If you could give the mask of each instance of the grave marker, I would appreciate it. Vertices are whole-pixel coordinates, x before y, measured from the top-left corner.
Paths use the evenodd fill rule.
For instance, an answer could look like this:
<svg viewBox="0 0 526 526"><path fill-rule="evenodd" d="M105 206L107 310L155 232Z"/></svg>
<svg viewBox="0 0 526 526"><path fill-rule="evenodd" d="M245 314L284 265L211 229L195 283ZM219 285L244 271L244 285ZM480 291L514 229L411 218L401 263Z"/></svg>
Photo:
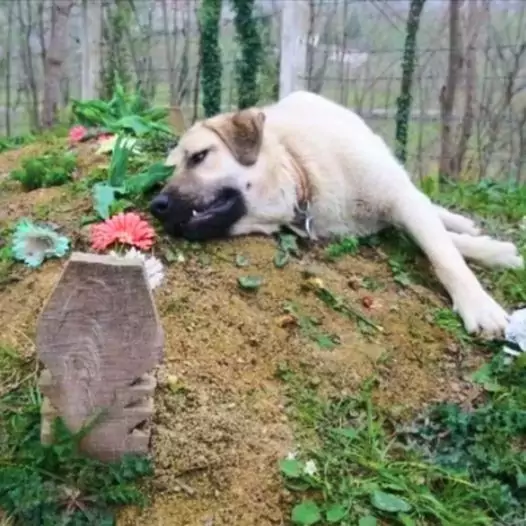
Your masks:
<svg viewBox="0 0 526 526"><path fill-rule="evenodd" d="M36 342L38 355L46 368L41 375L39 385L45 397L42 409L42 440L47 443L52 441L52 421L59 415L71 431L76 432L103 411L93 428L81 442L81 448L86 454L105 461L117 460L125 453L147 454L150 438L150 425L154 410L152 402L157 379L151 374L162 358L163 334L142 261L118 259L111 256L79 253L73 253L38 321Z"/></svg>

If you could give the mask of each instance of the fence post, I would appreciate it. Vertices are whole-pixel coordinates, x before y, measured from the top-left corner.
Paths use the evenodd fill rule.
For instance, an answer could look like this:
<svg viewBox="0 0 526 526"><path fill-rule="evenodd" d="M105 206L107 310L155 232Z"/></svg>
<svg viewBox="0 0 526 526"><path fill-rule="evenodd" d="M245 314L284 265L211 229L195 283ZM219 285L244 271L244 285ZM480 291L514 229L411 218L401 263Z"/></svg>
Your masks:
<svg viewBox="0 0 526 526"><path fill-rule="evenodd" d="M85 100L98 98L99 94L101 65L102 15L102 0L83 0L81 4L81 22L82 26L81 31L82 38L81 39L82 58L81 69L81 99Z"/></svg>
<svg viewBox="0 0 526 526"><path fill-rule="evenodd" d="M309 29L309 4L304 0L289 0L282 3L281 36L280 78L279 91L280 99L296 90L305 88L305 80L307 53L307 41Z"/></svg>

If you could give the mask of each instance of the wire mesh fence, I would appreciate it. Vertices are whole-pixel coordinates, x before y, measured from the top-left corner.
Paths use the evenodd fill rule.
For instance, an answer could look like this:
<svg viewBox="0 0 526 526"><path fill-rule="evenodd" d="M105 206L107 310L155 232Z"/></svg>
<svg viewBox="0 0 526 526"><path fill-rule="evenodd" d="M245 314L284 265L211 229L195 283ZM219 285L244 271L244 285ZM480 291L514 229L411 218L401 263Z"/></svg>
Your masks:
<svg viewBox="0 0 526 526"><path fill-rule="evenodd" d="M409 125L408 166L414 175L420 177L436 173L445 155L450 161L462 159L462 177L473 179L481 177L523 179L525 175L526 147L526 1L475 0L460 2L455 26L449 0L426 0L420 24L412 96L412 110ZM259 76L261 104L275 100L279 83L281 12L287 2L305 1L309 9L309 22L303 37L307 46L305 69L297 74L305 87L355 110L393 146L395 131L395 116L400 89L409 1L359 0L256 0L256 14L264 48L264 61ZM106 54L118 53L126 65L133 83L139 82L155 104L179 104L188 120L201 116L198 0L134 0L119 50L105 49ZM13 0L0 6L0 20L6 29L0 37L0 66L3 70L0 82L1 133L22 134L37 122L43 87L43 62L49 37L50 0ZM230 4L224 1L221 23L222 87L222 110L230 110L237 106L235 67L239 54ZM64 106L81 94L81 20L77 6L70 17L70 45L62 80L62 102ZM444 134L449 134L449 146L445 149ZM107 2L105 14L111 11L111 3Z"/></svg>

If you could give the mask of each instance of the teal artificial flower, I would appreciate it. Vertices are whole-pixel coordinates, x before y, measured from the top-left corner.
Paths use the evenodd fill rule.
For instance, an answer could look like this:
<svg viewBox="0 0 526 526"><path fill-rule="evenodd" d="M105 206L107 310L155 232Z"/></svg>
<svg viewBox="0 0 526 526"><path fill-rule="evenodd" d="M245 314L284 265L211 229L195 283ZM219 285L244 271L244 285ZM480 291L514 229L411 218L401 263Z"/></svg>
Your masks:
<svg viewBox="0 0 526 526"><path fill-rule="evenodd" d="M22 261L31 268L36 268L40 266L45 259L52 257L63 257L68 252L69 246L69 241L67 237L60 235L51 228L43 226L36 225L27 219L21 219L17 226L13 236L12 249L13 255L16 260Z"/></svg>

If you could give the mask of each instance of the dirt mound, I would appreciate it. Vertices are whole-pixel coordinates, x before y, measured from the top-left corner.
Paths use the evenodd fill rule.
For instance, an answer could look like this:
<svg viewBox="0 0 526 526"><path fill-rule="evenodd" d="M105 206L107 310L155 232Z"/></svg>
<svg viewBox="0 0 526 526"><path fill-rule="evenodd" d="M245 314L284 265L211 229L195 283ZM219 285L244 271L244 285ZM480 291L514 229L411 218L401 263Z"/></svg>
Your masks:
<svg viewBox="0 0 526 526"><path fill-rule="evenodd" d="M380 376L375 398L379 404L405 412L446 397L458 389L466 362L447 334L432 323L432 308L446 305L436 292L415 286L404 289L394 283L391 270L383 258L374 251L328 264L317 250L307 251L301 260L294 260L281 270L274 266L275 243L269 239L251 237L209 244L198 252L185 251L186 261L170 265L164 285L155 294L165 333L165 359L159 371L153 446L157 472L151 487L153 506L142 513L132 509L123 510L118 522L122 526L143 524L185 526L261 526L283 524L287 505L276 468L279 459L295 448L291 426L287 416L282 382L276 376L276 371L285 364L308 371L320 389L336 394L351 393L374 371ZM1 292L0 323L3 328L2 341L23 350L31 349L37 316L60 274L62 262L46 262L41 270L29 271L18 267L16 276ZM12 184L0 195L0 222L3 227L20 216L44 210L47 218L72 233L89 204L84 197L68 195L66 189L49 189L23 194ZM330 308L304 286L306 268L320 278L328 289L345 298L346 302L384 328L382 332L365 332L353 321ZM333 350L324 349L297 324L283 322L292 303L304 316L316 319L316 329L340 341ZM264 280L258 291L243 291L238 284L239 276L258 275ZM236 267L236 257L242 256L250 263L245 267ZM374 292L365 283L376 282Z"/></svg>

